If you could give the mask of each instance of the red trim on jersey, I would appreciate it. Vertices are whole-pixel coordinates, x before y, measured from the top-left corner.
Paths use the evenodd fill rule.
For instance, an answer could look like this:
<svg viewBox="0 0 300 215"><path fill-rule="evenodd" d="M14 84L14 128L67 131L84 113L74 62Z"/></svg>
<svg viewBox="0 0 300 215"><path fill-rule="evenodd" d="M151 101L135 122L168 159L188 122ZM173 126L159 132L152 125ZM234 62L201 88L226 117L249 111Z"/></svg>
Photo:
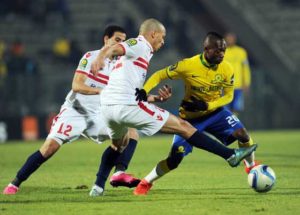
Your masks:
<svg viewBox="0 0 300 215"><path fill-rule="evenodd" d="M107 80L103 80L94 76L94 75L90 73L91 74L87 74L86 72L79 70L77 70L74 72L86 75L90 78L100 83L107 85L108 81L108 78ZM107 78L109 77L102 74L98 74L98 76L102 78L101 75L106 77L102 77L105 78L107 77Z"/></svg>
<svg viewBox="0 0 300 215"><path fill-rule="evenodd" d="M101 73L99 73L96 75L107 80L109 80L109 76L105 75Z"/></svg>
<svg viewBox="0 0 300 215"><path fill-rule="evenodd" d="M76 70L75 73L79 73L82 74L87 75L89 74L85 71L80 70Z"/></svg>
<svg viewBox="0 0 300 215"><path fill-rule="evenodd" d="M139 57L138 59L137 57L137 60L142 62L146 64L148 66L149 66L149 62L147 61L143 58Z"/></svg>
<svg viewBox="0 0 300 215"><path fill-rule="evenodd" d="M138 106L143 110L152 116L156 113L155 112L149 109L148 108L146 105L141 102L138 102Z"/></svg>
<svg viewBox="0 0 300 215"><path fill-rule="evenodd" d="M126 50L124 46L121 44L117 44L120 45L124 52L124 56L126 54Z"/></svg>
<svg viewBox="0 0 300 215"><path fill-rule="evenodd" d="M91 74L88 74L88 77L96 81L104 84L107 85L108 81L107 80L103 80L98 78Z"/></svg>
<svg viewBox="0 0 300 215"><path fill-rule="evenodd" d="M122 67L122 63L119 63L115 65L112 70L118 69L118 68Z"/></svg>
<svg viewBox="0 0 300 215"><path fill-rule="evenodd" d="M141 63L137 61L134 61L133 64L142 68L146 70L147 70L148 67Z"/></svg>
<svg viewBox="0 0 300 215"><path fill-rule="evenodd" d="M91 55L91 53L89 52L84 56L87 58L89 58Z"/></svg>

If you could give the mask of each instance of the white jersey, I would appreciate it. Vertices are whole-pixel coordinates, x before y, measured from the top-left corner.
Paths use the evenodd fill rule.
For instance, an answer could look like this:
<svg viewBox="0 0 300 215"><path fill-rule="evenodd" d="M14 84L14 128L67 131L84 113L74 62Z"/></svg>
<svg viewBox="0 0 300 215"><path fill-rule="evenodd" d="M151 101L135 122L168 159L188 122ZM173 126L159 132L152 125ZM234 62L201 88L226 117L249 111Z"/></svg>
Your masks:
<svg viewBox="0 0 300 215"><path fill-rule="evenodd" d="M104 88L108 84L109 76L112 70L112 68L116 60L111 61L108 59L105 60L105 67L97 73L97 77L90 72L91 68L91 64L95 59L101 50L97 50L93 51L88 51L82 58L75 72L77 73L86 74L87 78L84 84L91 87ZM72 107L82 114L86 115L91 114L99 113L100 96L99 94L95 95L86 95L74 92L72 89L68 94L65 101L64 106Z"/></svg>
<svg viewBox="0 0 300 215"><path fill-rule="evenodd" d="M77 139L82 135L91 139L95 142L100 143L109 138L106 124L105 123L100 112L100 95L87 95L75 93L72 89L67 96L65 102L62 106L60 112L53 120L50 133L46 139L54 139L57 143L61 144L69 142L72 142ZM107 85L112 68L116 60L111 61L106 59L104 68L98 72L97 76L95 76L90 72L91 64L99 53L99 50L88 52L83 56L75 72L83 74L87 76L87 78L84 84L91 87L103 88Z"/></svg>
<svg viewBox="0 0 300 215"><path fill-rule="evenodd" d="M101 104L107 105L118 104L133 105L137 105L135 94L135 88L142 88L146 78L148 66L151 59L153 55L153 51L152 47L149 43L144 37L140 35L136 38L128 40L119 44L124 48L125 55L120 58L116 62L112 72L110 75L110 80L107 86L101 93Z"/></svg>

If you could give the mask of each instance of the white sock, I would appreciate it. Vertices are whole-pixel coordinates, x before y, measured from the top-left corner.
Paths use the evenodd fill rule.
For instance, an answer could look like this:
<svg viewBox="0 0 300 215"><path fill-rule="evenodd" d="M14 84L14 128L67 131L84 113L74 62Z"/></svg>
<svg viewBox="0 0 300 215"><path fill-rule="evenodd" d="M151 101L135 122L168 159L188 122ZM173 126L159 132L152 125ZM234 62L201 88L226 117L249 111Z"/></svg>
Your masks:
<svg viewBox="0 0 300 215"><path fill-rule="evenodd" d="M112 174L115 176L117 176L123 173L126 173L123 171L118 171Z"/></svg>
<svg viewBox="0 0 300 215"><path fill-rule="evenodd" d="M170 171L165 172L161 167L159 162L159 164L154 168L153 169L145 178L144 178L147 182L152 183L156 180L163 176L164 175L168 172Z"/></svg>
<svg viewBox="0 0 300 215"><path fill-rule="evenodd" d="M252 154L245 158L245 163L247 168L251 167L255 165L255 163L254 156L255 158L254 153L253 151Z"/></svg>
<svg viewBox="0 0 300 215"><path fill-rule="evenodd" d="M154 168L153 169L144 179L149 183L152 183L159 178L161 177L157 174L156 169L156 167Z"/></svg>

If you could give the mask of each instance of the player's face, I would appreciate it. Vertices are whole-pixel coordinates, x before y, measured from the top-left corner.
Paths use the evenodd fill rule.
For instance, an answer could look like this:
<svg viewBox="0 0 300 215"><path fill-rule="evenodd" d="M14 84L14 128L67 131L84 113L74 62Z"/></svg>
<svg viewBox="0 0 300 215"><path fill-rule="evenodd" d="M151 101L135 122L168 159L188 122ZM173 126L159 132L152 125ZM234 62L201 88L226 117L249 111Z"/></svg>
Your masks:
<svg viewBox="0 0 300 215"><path fill-rule="evenodd" d="M126 40L126 34L121 32L114 32L113 36L112 37L107 39L105 45L112 46L118 43L122 42Z"/></svg>
<svg viewBox="0 0 300 215"><path fill-rule="evenodd" d="M225 40L218 40L213 43L214 44L209 45L206 49L206 54L205 56L207 61L211 64L220 64L223 60L226 48L226 44Z"/></svg>
<svg viewBox="0 0 300 215"><path fill-rule="evenodd" d="M158 51L164 44L165 37L166 35L165 31L161 31L163 32L154 32L153 36L154 38L153 37L153 42L152 46L154 51Z"/></svg>

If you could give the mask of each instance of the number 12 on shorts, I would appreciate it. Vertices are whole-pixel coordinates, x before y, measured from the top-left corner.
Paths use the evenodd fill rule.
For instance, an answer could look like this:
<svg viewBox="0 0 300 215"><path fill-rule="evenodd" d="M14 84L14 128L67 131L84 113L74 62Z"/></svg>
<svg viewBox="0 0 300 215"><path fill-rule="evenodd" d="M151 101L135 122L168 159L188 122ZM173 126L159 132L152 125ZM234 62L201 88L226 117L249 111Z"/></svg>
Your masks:
<svg viewBox="0 0 300 215"><path fill-rule="evenodd" d="M59 128L58 133L60 134L64 134L65 136L69 136L70 131L71 133L72 127L71 125L65 125L64 127L64 123L62 123Z"/></svg>

